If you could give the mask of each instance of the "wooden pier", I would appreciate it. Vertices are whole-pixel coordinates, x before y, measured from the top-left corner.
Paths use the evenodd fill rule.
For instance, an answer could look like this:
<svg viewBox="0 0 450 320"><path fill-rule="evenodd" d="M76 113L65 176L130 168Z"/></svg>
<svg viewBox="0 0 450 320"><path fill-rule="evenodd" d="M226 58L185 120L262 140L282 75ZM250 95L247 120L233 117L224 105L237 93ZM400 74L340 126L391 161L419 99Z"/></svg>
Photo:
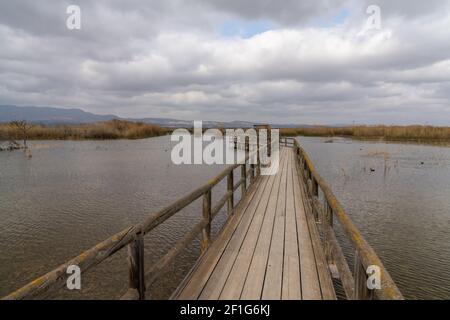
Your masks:
<svg viewBox="0 0 450 320"><path fill-rule="evenodd" d="M327 269L325 257L320 248L318 233L310 229L304 205L304 192L301 188L295 162L295 156L292 148L282 148L279 169L275 175L262 176L225 227L223 231L199 261L174 296L179 299L324 299L336 299L331 276Z"/></svg>
<svg viewBox="0 0 450 320"><path fill-rule="evenodd" d="M164 209L154 214L141 224L129 227L6 297L3 299L26 299L46 297L65 285L68 275L66 271L68 266L77 264L83 272L100 263L124 247L128 247L129 287L121 299L144 299L149 297L147 290L164 272L182 250L200 235L202 254L186 277L172 295L172 299L247 299L336 300L336 286L340 286L347 299L404 299L374 251L359 232L325 182L316 171L309 157L294 138L281 138L279 170L270 175L260 175L261 163L249 164L250 154L245 157L245 163L232 165L206 184ZM143 236L200 197L203 198L202 215L203 219L172 247L155 265L145 268ZM211 221L226 203L228 220L217 237L211 240ZM353 261L349 262L341 247L334 230L339 223L343 234L354 247ZM369 289L366 283L368 276L366 271L371 265L380 269L381 289ZM216 204L212 204L211 195L215 186L223 179L227 179L227 191ZM241 191L241 200L235 204L234 192ZM240 168L240 180L234 183L234 172Z"/></svg>

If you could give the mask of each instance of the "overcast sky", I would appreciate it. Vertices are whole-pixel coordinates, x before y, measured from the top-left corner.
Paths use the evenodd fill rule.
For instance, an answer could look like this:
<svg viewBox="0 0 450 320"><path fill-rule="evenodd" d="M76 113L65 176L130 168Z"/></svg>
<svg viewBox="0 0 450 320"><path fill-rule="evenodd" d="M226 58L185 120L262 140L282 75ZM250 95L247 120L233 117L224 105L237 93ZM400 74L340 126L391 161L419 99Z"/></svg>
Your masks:
<svg viewBox="0 0 450 320"><path fill-rule="evenodd" d="M450 1L442 0L413 1L407 0L315 0L311 1L289 0L154 0L67 0L0 0L0 104L78 107L90 112L128 117L168 117L196 120L245 120L284 123L336 124L365 123L450 125ZM66 9L71 3L81 7L81 30L68 30ZM367 28L367 7L374 4L381 8L381 29Z"/></svg>

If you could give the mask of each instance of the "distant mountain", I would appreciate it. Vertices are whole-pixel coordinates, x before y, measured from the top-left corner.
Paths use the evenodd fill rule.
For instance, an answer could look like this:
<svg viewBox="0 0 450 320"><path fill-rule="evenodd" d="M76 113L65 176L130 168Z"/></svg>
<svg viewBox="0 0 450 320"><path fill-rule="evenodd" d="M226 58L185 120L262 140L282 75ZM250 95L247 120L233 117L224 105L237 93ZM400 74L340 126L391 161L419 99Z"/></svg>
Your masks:
<svg viewBox="0 0 450 320"><path fill-rule="evenodd" d="M187 120L180 120L168 118L123 118L113 115L99 115L87 112L80 109L67 109L51 107L41 107L29 106L23 107L8 105L0 105L0 123L5 122L9 122L17 120L25 120L29 122L52 125L59 124L74 124L89 123L119 119L158 125L163 127L172 128L189 128L193 127L193 121ZM203 128L249 128L258 123L254 122L240 121L223 122L215 121L202 121ZM282 124L272 124L273 127L283 128L306 127L308 125Z"/></svg>
<svg viewBox="0 0 450 320"><path fill-rule="evenodd" d="M66 109L50 107L36 107L32 106L20 107L9 105L0 105L0 122L5 122L25 120L29 122L45 124L68 124L89 123L103 121L108 121L119 117L112 115L98 115L84 111L80 109Z"/></svg>
<svg viewBox="0 0 450 320"><path fill-rule="evenodd" d="M149 124L154 124L159 125L164 127L175 128L188 128L193 127L193 121L187 120L180 120L168 118L127 118L126 120L134 121L139 122L143 122ZM203 128L217 128L221 127L232 128L249 128L255 124L251 122L239 121L224 122L212 121L202 121Z"/></svg>

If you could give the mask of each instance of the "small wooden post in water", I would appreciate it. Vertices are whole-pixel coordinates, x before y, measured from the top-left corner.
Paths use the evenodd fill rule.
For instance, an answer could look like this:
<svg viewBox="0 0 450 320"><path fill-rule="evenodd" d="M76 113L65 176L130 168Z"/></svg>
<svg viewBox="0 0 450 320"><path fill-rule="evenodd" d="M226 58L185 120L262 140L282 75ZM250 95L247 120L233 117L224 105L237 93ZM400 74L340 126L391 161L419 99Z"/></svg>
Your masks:
<svg viewBox="0 0 450 320"><path fill-rule="evenodd" d="M211 190L208 190L203 196L203 218L206 222L207 220L207 225L202 229L202 233L201 250L202 253L209 247L211 239L211 219L212 221L211 212Z"/></svg>
<svg viewBox="0 0 450 320"><path fill-rule="evenodd" d="M136 234L135 240L128 245L129 274L129 285L130 289L136 290L138 294L138 300L145 300L145 289L144 258L144 244L143 233L141 232Z"/></svg>

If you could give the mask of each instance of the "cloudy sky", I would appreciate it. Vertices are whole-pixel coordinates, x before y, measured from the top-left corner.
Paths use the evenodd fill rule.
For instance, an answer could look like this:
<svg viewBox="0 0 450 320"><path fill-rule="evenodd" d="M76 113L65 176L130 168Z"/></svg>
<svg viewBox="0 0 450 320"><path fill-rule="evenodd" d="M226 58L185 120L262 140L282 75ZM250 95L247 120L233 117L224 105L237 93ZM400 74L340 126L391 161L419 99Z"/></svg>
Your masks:
<svg viewBox="0 0 450 320"><path fill-rule="evenodd" d="M243 120L285 123L337 124L365 123L408 124L412 123L450 125L450 1L442 0L413 1L407 0L314 0L310 1L290 0L95 0L39 0L0 0L0 104L78 107L94 113L136 117L169 117L196 120ZM67 5L78 5L81 9L81 30L70 30L66 27ZM367 21L370 16L366 11L371 4L381 8L381 29L368 28Z"/></svg>

